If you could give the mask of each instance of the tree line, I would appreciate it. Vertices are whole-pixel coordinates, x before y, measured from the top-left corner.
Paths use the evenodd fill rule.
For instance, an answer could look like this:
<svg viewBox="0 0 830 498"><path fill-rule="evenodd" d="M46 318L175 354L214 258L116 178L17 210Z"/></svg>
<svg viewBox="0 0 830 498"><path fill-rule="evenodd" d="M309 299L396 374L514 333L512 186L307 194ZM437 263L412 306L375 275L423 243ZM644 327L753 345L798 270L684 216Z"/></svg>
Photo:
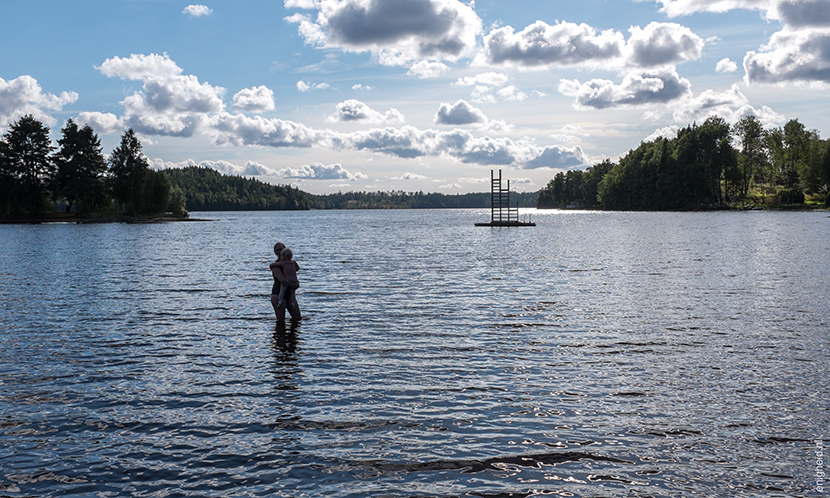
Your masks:
<svg viewBox="0 0 830 498"><path fill-rule="evenodd" d="M675 138L660 138L644 143L624 156L616 163L606 160L583 171L575 170L556 174L539 193L537 208L581 207L621 210L670 210L711 208L770 203L785 204L805 203L805 194L830 206L830 140L822 140L817 131L807 129L795 118L782 127L766 129L755 116L747 116L731 127L723 118L715 116L708 119L701 125L693 124L678 131Z"/></svg>
<svg viewBox="0 0 830 498"><path fill-rule="evenodd" d="M184 194L172 186L164 174L151 170L147 158L143 155L141 143L132 129L125 132L118 147L105 159L100 140L89 125L80 126L70 118L66 123L57 142L58 148L52 145L49 129L31 115L27 115L12 123L0 140L0 217L40 216L55 211L56 204L64 206L65 211L81 214L116 212L133 216L154 214L169 211L182 216L186 215Z"/></svg>
<svg viewBox="0 0 830 498"><path fill-rule="evenodd" d="M184 193L187 211L237 211L260 210L308 210L312 205L309 194L294 187L268 184L255 179L250 179L239 176L227 175L206 167L190 166L188 167L163 170L162 173L174 187Z"/></svg>
<svg viewBox="0 0 830 498"><path fill-rule="evenodd" d="M210 168L190 166L189 167L164 170L170 184L185 194L187 211L289 210L328 209L420 209L443 208L484 208L490 206L490 193L450 194L395 191L379 192L352 191L318 195L305 192L294 187L268 184L255 179L223 174ZM535 207L538 193L519 193L511 192L511 201L523 207Z"/></svg>
<svg viewBox="0 0 830 498"><path fill-rule="evenodd" d="M399 190L383 192L352 192L321 195L310 195L312 208L317 209L424 209L447 208L489 208L491 204L491 193L444 194L440 193L408 192ZM518 202L520 207L532 207L536 205L538 192L520 193L511 191L510 196L512 206Z"/></svg>

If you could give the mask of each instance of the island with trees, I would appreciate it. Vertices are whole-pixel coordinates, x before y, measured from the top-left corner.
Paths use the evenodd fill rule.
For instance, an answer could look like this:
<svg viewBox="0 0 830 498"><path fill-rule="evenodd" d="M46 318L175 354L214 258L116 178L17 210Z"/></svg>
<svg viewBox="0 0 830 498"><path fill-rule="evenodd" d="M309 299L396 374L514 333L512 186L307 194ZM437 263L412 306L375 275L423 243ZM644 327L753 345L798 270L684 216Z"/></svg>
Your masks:
<svg viewBox="0 0 830 498"><path fill-rule="evenodd" d="M558 174L540 191L537 204L538 208L587 208L617 210L676 210L781 207L830 207L830 140L822 140L817 132L808 130L795 118L780 128L765 129L755 116L746 116L732 127L720 117L711 117L700 125L694 124L679 130L674 138L661 137L644 143L615 162L606 160L584 170L574 170Z"/></svg>
<svg viewBox="0 0 830 498"><path fill-rule="evenodd" d="M41 221L48 218L52 220L99 221L109 220L128 221L149 220L167 213L174 217L187 218L186 202L183 192L170 184L165 174L151 169L135 132L131 129L123 134L120 145L113 150L107 161L104 156L100 140L89 125L80 127L71 119L63 126L57 148L52 145L49 129L31 115L27 115L12 124L0 140L0 217L5 221Z"/></svg>

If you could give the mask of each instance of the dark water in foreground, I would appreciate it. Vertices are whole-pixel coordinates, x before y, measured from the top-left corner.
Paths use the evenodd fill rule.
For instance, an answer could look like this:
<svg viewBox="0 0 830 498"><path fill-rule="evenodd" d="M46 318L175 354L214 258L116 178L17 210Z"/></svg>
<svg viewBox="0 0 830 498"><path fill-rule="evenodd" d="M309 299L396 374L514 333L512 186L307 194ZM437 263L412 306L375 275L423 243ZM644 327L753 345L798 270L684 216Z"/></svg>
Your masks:
<svg viewBox="0 0 830 498"><path fill-rule="evenodd" d="M287 213L201 213L213 222L152 225L56 225L0 227L0 496L429 496L817 496L815 440L830 437L830 220L827 213L536 213L537 228L477 228L487 211L335 211ZM278 239L290 245L302 267L299 299L307 318L296 329L276 330L269 303L271 247Z"/></svg>

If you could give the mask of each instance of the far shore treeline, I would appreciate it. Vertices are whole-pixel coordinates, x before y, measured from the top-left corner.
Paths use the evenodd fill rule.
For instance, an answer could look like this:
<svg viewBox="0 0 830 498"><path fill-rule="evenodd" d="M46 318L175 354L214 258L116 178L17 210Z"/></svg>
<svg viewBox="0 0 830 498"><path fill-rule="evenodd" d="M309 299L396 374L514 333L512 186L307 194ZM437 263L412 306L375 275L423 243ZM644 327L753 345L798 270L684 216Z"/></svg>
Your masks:
<svg viewBox="0 0 830 498"><path fill-rule="evenodd" d="M187 210L194 211L276 210L317 209L418 209L441 208L473 208L490 207L490 192L452 195L436 193L394 191L386 192L351 192L320 195L311 194L289 186L276 186L253 179L224 175L210 168L191 166L184 168L162 170L172 185L182 190L187 200ZM511 193L511 203L518 202L521 207L535 207L539 191L528 193Z"/></svg>
<svg viewBox="0 0 830 498"><path fill-rule="evenodd" d="M157 171L152 170L133 129L124 132L120 143L106 160L98 137L89 125L79 126L71 119L63 126L56 147L52 145L48 128L30 114L13 123L0 139L0 219L9 221L55 217L75 217L145 219L162 215L186 218L188 211L362 209L488 208L491 201L489 192L451 195L419 192L351 192L322 195L310 194L292 186L274 185L238 176L224 175L212 169L195 166ZM717 116L679 130L674 138L656 138L630 151L616 163L606 160L586 169L556 174L540 192L511 193L511 206L546 208L583 208L625 210L680 210L782 205L828 206L830 202L830 140L823 140L795 119L780 128L764 129L756 117L748 116L732 126Z"/></svg>

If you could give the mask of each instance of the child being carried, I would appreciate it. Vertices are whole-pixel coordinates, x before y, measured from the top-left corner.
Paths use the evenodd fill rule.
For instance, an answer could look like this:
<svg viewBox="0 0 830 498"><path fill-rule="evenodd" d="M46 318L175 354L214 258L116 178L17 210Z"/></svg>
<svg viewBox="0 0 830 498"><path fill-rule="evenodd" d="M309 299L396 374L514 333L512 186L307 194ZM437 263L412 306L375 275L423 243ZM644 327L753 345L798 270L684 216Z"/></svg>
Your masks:
<svg viewBox="0 0 830 498"><path fill-rule="evenodd" d="M293 252L288 248L284 248L280 253L280 258L276 261L270 264L270 268L272 271L276 268L280 268L285 279L289 281L293 284L291 288L295 289L299 287L299 281L297 276L297 272L300 268L299 264L293 259ZM288 287L282 283L280 285L278 306L285 306L289 307L294 303L286 303L284 296Z"/></svg>

